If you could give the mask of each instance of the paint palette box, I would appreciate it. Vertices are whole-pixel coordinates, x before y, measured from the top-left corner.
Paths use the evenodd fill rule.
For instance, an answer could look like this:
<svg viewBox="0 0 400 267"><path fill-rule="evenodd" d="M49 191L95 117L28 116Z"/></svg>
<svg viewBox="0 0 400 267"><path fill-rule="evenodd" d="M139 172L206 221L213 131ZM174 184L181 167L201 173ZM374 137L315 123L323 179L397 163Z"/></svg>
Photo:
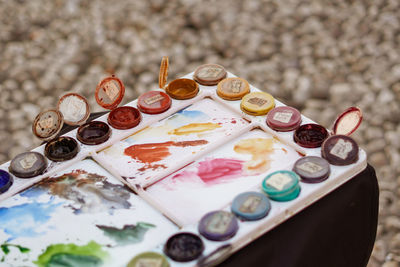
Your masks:
<svg viewBox="0 0 400 267"><path fill-rule="evenodd" d="M359 148L356 161L343 166L328 164L327 176L311 184L294 173L297 178L296 189L299 193L290 201L277 201L263 191L266 177L273 177L267 184L282 193L288 184L288 178L281 175L280 171L291 172L298 160L313 157L321 158L321 147L307 148L295 141L296 127L316 123L302 115L297 115L295 122L285 105L230 73L222 74L220 65L212 65L205 69L186 75L180 86L191 85L187 89L166 88L171 97L170 106L156 109L157 113L146 113L161 97L157 97L157 89L146 103L146 110L135 100L125 106L143 111L135 120L136 126L128 129L118 129L111 126L111 134L105 142L91 145L78 142L79 153L73 158L62 162L47 160L45 173L26 180L12 175L13 182L7 191L0 194L0 218L1 262L10 266L48 266L54 264L61 266L68 264L98 266L136 266L137 262L158 262L159 266L200 266L222 248L229 255L321 198L362 171L366 166L366 152ZM219 215L211 221L210 228L221 232L228 231L228 222L234 219L238 222L234 234L224 241L211 241L201 234L206 230L198 228L205 215L218 209L230 214L232 201L243 192L257 192L269 197L269 209L263 217L251 222L232 216ZM197 236L202 245L197 258L176 257L168 248L171 235L188 232ZM278 119L279 131L272 129L267 122L267 114L272 106L283 108L270 121ZM350 153L346 142L342 141L331 149L336 155L344 156ZM213 75L219 82L225 77L230 78L231 89L223 87L223 94L218 92L218 85L213 83ZM304 171L321 171L322 167L310 160L298 167ZM102 97L118 95L118 85L109 85ZM259 202L252 199L246 202L244 211L254 209ZM96 120L108 125L110 121L107 114ZM69 132L64 135L76 139L78 129ZM248 106L239 99L228 98L245 95ZM44 145L33 150L44 155L45 149ZM10 166L9 162L0 166L1 170L7 171ZM197 82L207 81L207 85L192 82L194 74ZM286 122L290 124L290 130L283 131ZM208 80L199 76L209 75ZM146 253L137 259L133 257Z"/></svg>

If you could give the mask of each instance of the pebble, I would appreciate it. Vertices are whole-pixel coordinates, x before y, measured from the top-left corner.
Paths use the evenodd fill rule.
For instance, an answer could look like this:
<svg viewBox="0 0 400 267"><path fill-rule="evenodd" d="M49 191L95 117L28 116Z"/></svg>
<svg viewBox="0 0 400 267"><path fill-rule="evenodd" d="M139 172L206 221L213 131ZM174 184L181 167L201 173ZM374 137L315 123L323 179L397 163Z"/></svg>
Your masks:
<svg viewBox="0 0 400 267"><path fill-rule="evenodd" d="M397 267L399 251L394 250L399 229L400 191L400 146L400 57L398 29L400 25L398 15L399 1L344 1L321 3L317 1L229 0L211 1L207 1L173 0L166 2L161 0L143 1L119 1L111 5L105 0L89 1L71 0L64 4L47 0L45 4L35 1L5 1L0 7L0 129L0 140L11 140L0 145L0 163L11 159L17 154L32 148L41 142L31 135L31 122L42 109L54 108L60 95L68 91L80 93L87 97L93 112L104 110L94 101L93 93L99 80L113 73L122 78L127 89L125 103L146 91L158 88L158 66L163 55L168 55L170 60L169 81L194 70L196 66L205 63L218 63L225 66L227 70L249 80L251 84L271 93L279 99L300 109L304 115L327 127L331 127L334 118L349 106L358 106L363 110L364 118L362 126L353 136L367 152L369 161L376 169L378 180L382 181L379 221L381 225L370 266ZM24 14L23 19L12 14Z"/></svg>

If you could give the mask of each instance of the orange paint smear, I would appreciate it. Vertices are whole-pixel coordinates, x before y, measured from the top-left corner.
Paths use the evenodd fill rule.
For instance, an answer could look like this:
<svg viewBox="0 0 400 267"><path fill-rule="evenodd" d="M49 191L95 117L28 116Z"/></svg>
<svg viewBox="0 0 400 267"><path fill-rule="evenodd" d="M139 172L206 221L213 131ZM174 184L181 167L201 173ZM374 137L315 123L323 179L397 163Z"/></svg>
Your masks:
<svg viewBox="0 0 400 267"><path fill-rule="evenodd" d="M191 134L200 133L213 130L221 127L222 126L216 123L191 123L175 129L169 132L169 134L178 135L187 135Z"/></svg>
<svg viewBox="0 0 400 267"><path fill-rule="evenodd" d="M273 144L277 141L272 138L268 139L262 138L252 138L248 139L244 139L238 142L234 147L234 151L241 154L250 154L252 157L252 159L244 164L244 168L247 172L252 173L261 173L267 171L270 167L271 160L270 156L274 151Z"/></svg>
<svg viewBox="0 0 400 267"><path fill-rule="evenodd" d="M193 141L186 141L176 142L170 141L162 143L153 143L134 145L128 147L124 150L124 154L129 156L136 160L146 164L150 164L164 159L170 155L169 147L173 146L182 147L195 146L204 145L209 142L205 140L195 140ZM153 168L150 165L149 168Z"/></svg>

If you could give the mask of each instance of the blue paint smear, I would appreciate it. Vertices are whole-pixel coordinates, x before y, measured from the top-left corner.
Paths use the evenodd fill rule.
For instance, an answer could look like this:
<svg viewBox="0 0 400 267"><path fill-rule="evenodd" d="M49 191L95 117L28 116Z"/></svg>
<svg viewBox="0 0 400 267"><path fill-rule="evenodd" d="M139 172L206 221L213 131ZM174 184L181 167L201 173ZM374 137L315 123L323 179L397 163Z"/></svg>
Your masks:
<svg viewBox="0 0 400 267"><path fill-rule="evenodd" d="M35 237L44 233L37 232L36 228L47 222L51 217L51 215L61 203L55 204L50 202L48 203L35 203L28 203L15 206L7 208L4 207L0 208L0 228L7 234L11 236L7 241L8 242L19 237Z"/></svg>
<svg viewBox="0 0 400 267"><path fill-rule="evenodd" d="M40 188L36 187L32 187L27 190L19 194L20 196L30 198L37 198L46 193L46 194L48 193L44 190Z"/></svg>
<svg viewBox="0 0 400 267"><path fill-rule="evenodd" d="M174 114L167 119L167 124L168 124L173 127L177 128L192 123L207 122L211 119L210 118L207 114L201 111L197 110L191 110L183 109Z"/></svg>
<svg viewBox="0 0 400 267"><path fill-rule="evenodd" d="M179 111L176 113L184 116L188 118L195 118L204 117L204 116L208 117L204 112L197 110L190 110L184 109Z"/></svg>

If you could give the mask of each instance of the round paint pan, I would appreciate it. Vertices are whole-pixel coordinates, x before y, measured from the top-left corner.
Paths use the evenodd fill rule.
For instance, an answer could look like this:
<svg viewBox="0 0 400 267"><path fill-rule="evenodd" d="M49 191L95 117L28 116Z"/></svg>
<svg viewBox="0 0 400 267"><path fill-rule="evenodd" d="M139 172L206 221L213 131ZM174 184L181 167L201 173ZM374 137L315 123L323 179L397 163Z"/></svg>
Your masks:
<svg viewBox="0 0 400 267"><path fill-rule="evenodd" d="M306 148L313 148L320 147L324 141L328 136L328 132L323 126L316 124L310 123L312 124L306 124L302 125L298 128L297 129L294 134L294 141L299 145Z"/></svg>
<svg viewBox="0 0 400 267"><path fill-rule="evenodd" d="M119 107L111 111L109 115L107 120L108 122L113 128L122 130L129 129L130 129L136 126L141 122L142 116L138 109L128 106L122 106L124 107Z"/></svg>
<svg viewBox="0 0 400 267"><path fill-rule="evenodd" d="M127 267L169 267L170 265L164 255L154 252L145 252L140 254L139 254L132 259L128 264Z"/></svg>
<svg viewBox="0 0 400 267"><path fill-rule="evenodd" d="M103 143L108 140L111 134L111 130L110 128L106 123L98 121L93 121L88 123L87 123L79 127L77 133L77 139L82 143L88 145L97 145Z"/></svg>
<svg viewBox="0 0 400 267"><path fill-rule="evenodd" d="M231 213L226 211L219 210L208 213L202 217L200 221L198 226L198 230L202 236L210 240L215 241L222 241L227 240L233 237L237 232L239 228L238 222L235 216Z"/></svg>
<svg viewBox="0 0 400 267"><path fill-rule="evenodd" d="M118 107L122 100L124 96L125 91L125 87L122 81L114 75L111 76L104 79L97 85L95 93L96 102L101 106L106 109L111 110L107 119L107 121L113 128L123 130L130 129L136 127L140 122L142 118L141 114L139 110L133 107L127 106Z"/></svg>
<svg viewBox="0 0 400 267"><path fill-rule="evenodd" d="M271 208L270 202L266 195L262 193L256 192L244 192L235 197L232 203L231 208L232 213L236 215L239 219L250 221L258 220L267 216Z"/></svg>
<svg viewBox="0 0 400 267"><path fill-rule="evenodd" d="M44 141L50 140L56 137L62 129L64 122L62 113L57 110L50 109L39 113L34 120L32 127L32 131L36 137Z"/></svg>
<svg viewBox="0 0 400 267"><path fill-rule="evenodd" d="M227 74L227 73L224 67L220 65L216 64L206 64L199 66L195 71L193 77L193 79L197 82L202 85L208 86L212 86L216 85L222 80L226 78Z"/></svg>
<svg viewBox="0 0 400 267"><path fill-rule="evenodd" d="M79 151L79 146L77 142L74 138L68 137L59 137L57 138L52 140L47 143L45 147L45 156L49 159L56 162L60 162L64 161L69 160L75 157Z"/></svg>
<svg viewBox="0 0 400 267"><path fill-rule="evenodd" d="M165 89L167 94L171 97L178 100L183 100L190 99L194 97L198 94L199 90L199 86L198 85L194 80L182 78L183 79L178 79L174 80L167 85L166 89Z"/></svg>
<svg viewBox="0 0 400 267"><path fill-rule="evenodd" d="M13 179L11 175L6 171L2 170L0 170L0 194L1 194L7 191L11 187L13 183Z"/></svg>
<svg viewBox="0 0 400 267"><path fill-rule="evenodd" d="M39 175L45 172L47 166L47 162L44 156L37 152L25 152L16 156L11 162L9 167L9 171L17 177L22 178L31 178Z"/></svg>
<svg viewBox="0 0 400 267"><path fill-rule="evenodd" d="M90 107L87 100L82 96L78 94L74 93L69 93L64 95L60 98L58 102L57 109L63 114L64 122L69 125L75 126L76 125L81 125L86 122L90 115Z"/></svg>
<svg viewBox="0 0 400 267"><path fill-rule="evenodd" d="M309 183L317 183L321 182L325 180L329 177L330 173L330 166L327 160L320 157L312 156L307 156L301 158L295 162L293 169L294 172L300 176L302 182Z"/></svg>
<svg viewBox="0 0 400 267"><path fill-rule="evenodd" d="M348 165L354 163L358 160L359 154L359 147L357 143L351 137L344 135L334 135L325 140L326 141L322 144L321 153L322 157L326 159L330 164L334 165L343 166Z"/></svg>
<svg viewBox="0 0 400 267"><path fill-rule="evenodd" d="M167 241L164 246L164 253L170 258L175 261L182 262L186 262L194 260L200 257L204 250L204 246L203 242L199 236L195 234L187 232L181 232L170 237Z"/></svg>
<svg viewBox="0 0 400 267"><path fill-rule="evenodd" d="M263 92L255 92L247 94L243 97L240 106L241 110L250 115L257 116L265 115L266 114L272 109L275 107L275 103L274 98L270 94Z"/></svg>
<svg viewBox="0 0 400 267"><path fill-rule="evenodd" d="M149 114L159 114L164 112L170 108L172 102L170 97L165 93L160 91L150 91L141 95L138 99L138 103L137 105L139 110L144 113Z"/></svg>
<svg viewBox="0 0 400 267"><path fill-rule="evenodd" d="M279 106L281 107L276 107L274 108L269 112L268 113L266 121L268 126L273 130L282 132L291 131L297 129L301 123L301 116L300 112L296 109L292 107L286 106Z"/></svg>
<svg viewBox="0 0 400 267"><path fill-rule="evenodd" d="M277 171L270 174L263 180L262 184L262 188L264 192L268 195L270 199L277 201L289 201L295 199L300 194L299 176L295 173L291 171L281 170L283 171Z"/></svg>
<svg viewBox="0 0 400 267"><path fill-rule="evenodd" d="M242 99L243 97L244 96L250 92L250 87L248 82L244 79L237 77L233 77L231 78L227 78L218 83L217 91L217 95L225 100L233 101Z"/></svg>

